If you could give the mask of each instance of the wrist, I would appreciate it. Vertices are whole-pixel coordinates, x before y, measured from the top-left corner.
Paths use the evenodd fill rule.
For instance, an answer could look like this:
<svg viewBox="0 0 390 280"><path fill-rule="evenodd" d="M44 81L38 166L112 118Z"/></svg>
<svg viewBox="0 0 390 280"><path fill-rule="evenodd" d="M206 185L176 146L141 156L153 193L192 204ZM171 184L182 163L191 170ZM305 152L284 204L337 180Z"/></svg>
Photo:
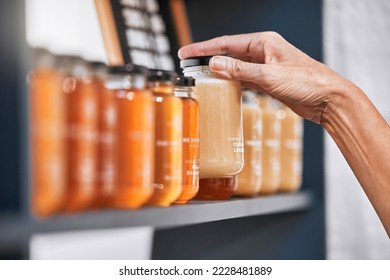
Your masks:
<svg viewBox="0 0 390 280"><path fill-rule="evenodd" d="M362 113L359 105L363 99L367 99L367 98L360 88L350 81L343 78L337 83L333 83L329 91L329 97L323 110L321 118L320 123L328 132L331 127L337 126L341 121L346 122L353 121L353 117Z"/></svg>

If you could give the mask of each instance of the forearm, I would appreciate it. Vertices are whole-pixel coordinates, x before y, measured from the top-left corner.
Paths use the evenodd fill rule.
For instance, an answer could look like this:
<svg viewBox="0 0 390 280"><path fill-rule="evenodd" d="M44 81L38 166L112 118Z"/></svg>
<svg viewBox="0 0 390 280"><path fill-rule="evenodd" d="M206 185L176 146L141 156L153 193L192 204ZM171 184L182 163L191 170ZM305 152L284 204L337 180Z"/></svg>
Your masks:
<svg viewBox="0 0 390 280"><path fill-rule="evenodd" d="M347 86L343 85L340 91L335 94L330 99L329 103L324 112L321 123L334 140L342 152L375 209L390 237L390 127L364 93L357 87L352 84L347 83Z"/></svg>

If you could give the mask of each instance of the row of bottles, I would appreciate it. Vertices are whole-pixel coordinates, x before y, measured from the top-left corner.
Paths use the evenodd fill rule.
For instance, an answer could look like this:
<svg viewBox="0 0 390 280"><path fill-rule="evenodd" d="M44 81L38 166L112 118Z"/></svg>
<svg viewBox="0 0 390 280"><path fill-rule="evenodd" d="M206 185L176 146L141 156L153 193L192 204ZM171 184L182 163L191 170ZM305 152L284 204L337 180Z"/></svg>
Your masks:
<svg viewBox="0 0 390 280"><path fill-rule="evenodd" d="M99 63L87 63L77 58L55 57L44 51L40 51L38 62L29 75L29 99L30 109L32 188L32 208L37 216L46 217L59 212L78 212L84 210L108 207L132 209L143 205L168 206L173 203L185 203L196 195L199 185L199 107L197 102L189 96L195 80L188 77L177 77L175 73L156 70L148 70L142 67L130 65L109 68Z"/></svg>
<svg viewBox="0 0 390 280"><path fill-rule="evenodd" d="M236 195L252 196L257 194L264 195L268 195L277 192L293 192L298 190L302 182L302 170L303 120L288 107L264 94L258 94L246 88L243 92L243 103L242 107L243 113L244 137L245 141L245 165L238 177L238 189Z"/></svg>
<svg viewBox="0 0 390 280"><path fill-rule="evenodd" d="M200 150L200 186L197 198L204 199L227 199L233 195L248 196L272 194L279 191L284 192L292 192L299 189L302 179L302 169L303 123L302 119L287 107L266 95L247 90L242 91L239 81L219 79L211 72L208 66L211 57L194 57L181 61L181 65L184 75L193 77L197 80L193 96L200 104L200 133L201 137Z"/></svg>
<svg viewBox="0 0 390 280"><path fill-rule="evenodd" d="M32 206L36 216L46 217L63 212L68 213L94 209L109 208L133 209L146 205L167 207L172 204L184 204L193 198L218 200L229 199L233 194L249 196L273 193L277 191L294 191L300 186L302 163L302 121L292 111L266 97L247 91L242 94L240 82L220 79L212 74L208 67L209 57L200 57L184 60L181 64L184 75L179 77L173 72L146 69L142 67L131 65L108 67L100 63L89 63L77 58L55 56L41 50L34 68L29 75L30 128L31 132Z"/></svg>

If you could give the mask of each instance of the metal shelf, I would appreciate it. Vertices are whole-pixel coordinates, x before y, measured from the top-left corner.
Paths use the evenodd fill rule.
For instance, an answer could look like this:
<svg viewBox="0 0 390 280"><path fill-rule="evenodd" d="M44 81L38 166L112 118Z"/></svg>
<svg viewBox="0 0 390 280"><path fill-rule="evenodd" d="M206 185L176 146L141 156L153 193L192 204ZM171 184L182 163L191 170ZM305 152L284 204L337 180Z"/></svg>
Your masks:
<svg viewBox="0 0 390 280"><path fill-rule="evenodd" d="M109 210L90 212L74 215L62 215L56 216L48 220L37 220L32 218L15 215L6 215L0 216L0 248L12 244L21 240L27 240L32 235L36 233L65 232L63 231L86 230L116 228L143 226L149 226L160 228L178 227L182 226L251 216L273 214L277 213L298 211L308 209L313 201L310 192L299 192L290 194L279 194L265 197L247 198L236 198L226 201L192 201L186 205L179 205L166 208L151 207L147 207L137 210Z"/></svg>

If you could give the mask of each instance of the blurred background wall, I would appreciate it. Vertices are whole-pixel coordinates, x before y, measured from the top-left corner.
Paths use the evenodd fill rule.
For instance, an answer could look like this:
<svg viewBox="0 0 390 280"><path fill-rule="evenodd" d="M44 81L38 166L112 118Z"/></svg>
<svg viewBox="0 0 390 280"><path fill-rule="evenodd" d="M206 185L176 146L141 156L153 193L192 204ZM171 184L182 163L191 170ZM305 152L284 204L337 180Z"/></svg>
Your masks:
<svg viewBox="0 0 390 280"><path fill-rule="evenodd" d="M354 82L363 89L389 123L390 119L390 0L324 0L324 52L325 62L336 71ZM332 259L390 259L390 245L389 240L374 210L339 150L330 137L326 134L325 141L326 184L327 234L327 258ZM390 146L382 148L389 150Z"/></svg>

